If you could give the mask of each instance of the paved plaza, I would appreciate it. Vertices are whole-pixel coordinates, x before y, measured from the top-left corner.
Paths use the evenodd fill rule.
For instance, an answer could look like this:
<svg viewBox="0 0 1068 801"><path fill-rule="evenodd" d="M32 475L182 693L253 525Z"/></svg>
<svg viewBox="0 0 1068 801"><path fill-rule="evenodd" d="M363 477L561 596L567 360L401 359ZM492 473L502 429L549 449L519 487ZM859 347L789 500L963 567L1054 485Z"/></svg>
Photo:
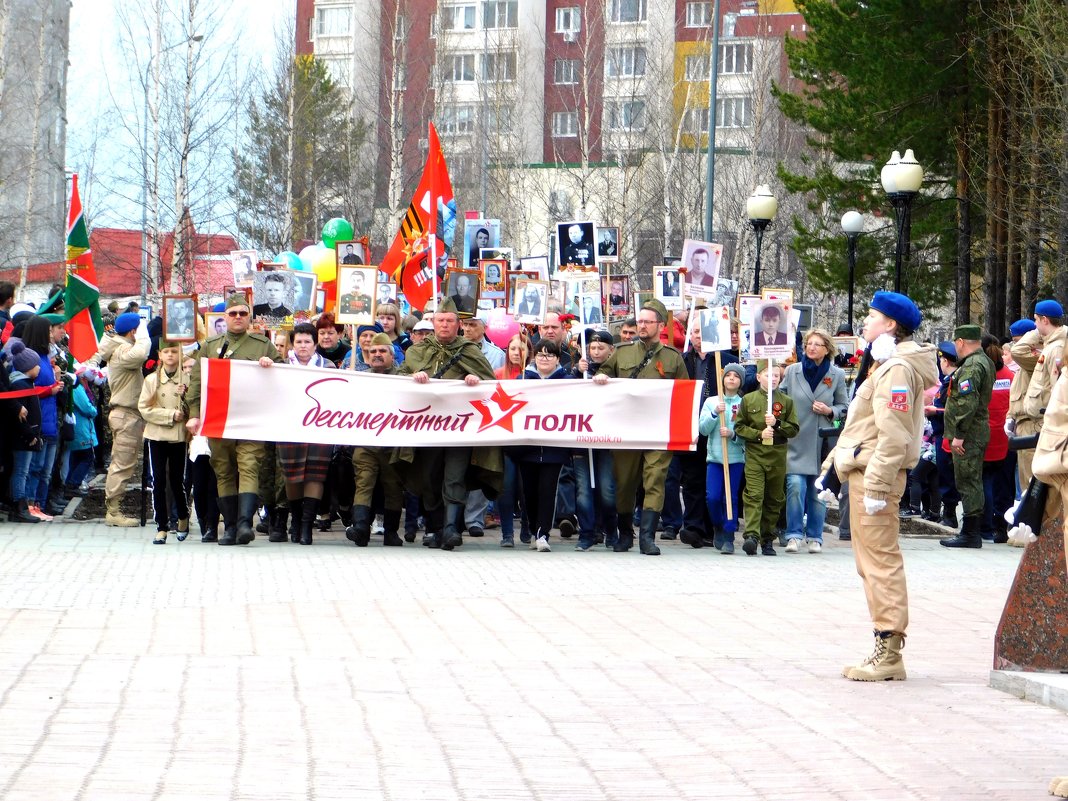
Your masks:
<svg viewBox="0 0 1068 801"><path fill-rule="evenodd" d="M904 539L912 612L905 683L861 684L840 678L841 666L870 652L871 634L849 544L830 540L823 554L748 558L662 542L663 557L575 551L558 538L551 554L497 548L494 530L451 554L418 547L357 549L336 529L309 547L258 540L248 548L202 545L196 532L185 542L151 546L152 529L122 530L64 520L47 526L0 524L0 799L7 801L177 799L391 799L538 799L549 801L716 799L1043 799L1050 776L1068 772L1068 720L1065 713L988 688L993 635L1021 551L989 544L980 551L946 551L934 540Z"/></svg>

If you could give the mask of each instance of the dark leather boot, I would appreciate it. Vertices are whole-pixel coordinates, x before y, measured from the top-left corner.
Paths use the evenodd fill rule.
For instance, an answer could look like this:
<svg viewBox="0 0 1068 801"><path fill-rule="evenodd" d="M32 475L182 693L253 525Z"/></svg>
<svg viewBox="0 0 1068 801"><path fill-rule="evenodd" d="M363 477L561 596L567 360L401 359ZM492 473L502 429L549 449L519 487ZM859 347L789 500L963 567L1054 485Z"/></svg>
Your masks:
<svg viewBox="0 0 1068 801"><path fill-rule="evenodd" d="M233 496L219 496L217 501L220 512L222 516L224 529L222 537L218 538L218 545L223 546L237 545L236 533L238 517L238 496Z"/></svg>
<svg viewBox="0 0 1068 801"><path fill-rule="evenodd" d="M981 526L981 513L971 515L965 515L960 533L955 537L938 540L941 546L951 548L967 548L978 549L982 547Z"/></svg>
<svg viewBox="0 0 1068 801"><path fill-rule="evenodd" d="M424 517L425 523L425 532L421 542L424 547L436 548L440 548L442 544L442 537L441 532L444 525L445 509L440 507L431 510L427 510Z"/></svg>
<svg viewBox="0 0 1068 801"><path fill-rule="evenodd" d="M369 542L371 531L371 522L372 512L370 507L360 505L352 506L352 523L346 530L346 538L353 542L359 547L366 547Z"/></svg>
<svg viewBox="0 0 1068 801"><path fill-rule="evenodd" d="M703 534L700 530L693 528L688 528L684 527L679 534L679 539L685 544L689 545L693 548L702 548L704 544L704 538Z"/></svg>
<svg viewBox="0 0 1068 801"><path fill-rule="evenodd" d="M383 546L403 546L403 541L399 535L398 528L399 530L401 515L401 510L384 510L384 523Z"/></svg>
<svg viewBox="0 0 1068 801"><path fill-rule="evenodd" d="M9 514L9 522L34 523L41 522L40 519L32 515L28 509L28 500L22 499L13 507Z"/></svg>
<svg viewBox="0 0 1068 801"><path fill-rule="evenodd" d="M463 544L462 537L457 528L457 518L464 513L464 504L448 503L445 508L445 523L442 538L442 550L450 551Z"/></svg>
<svg viewBox="0 0 1068 801"><path fill-rule="evenodd" d="M631 515L628 513L618 513L617 520L618 541L613 546L613 552L627 552L633 547L634 541L634 533L631 520Z"/></svg>
<svg viewBox="0 0 1068 801"><path fill-rule="evenodd" d="M940 524L950 528L957 529L960 524L957 517L955 505L951 507L948 503L943 503L943 512Z"/></svg>
<svg viewBox="0 0 1068 801"><path fill-rule="evenodd" d="M258 497L256 493L239 493L237 500L238 511L236 535L237 543L244 546L255 540L255 531L252 521L258 507Z"/></svg>
<svg viewBox="0 0 1068 801"><path fill-rule="evenodd" d="M281 543L286 541L287 535L287 524L289 513L288 508L279 507L275 507L270 518L269 533L269 542L276 543Z"/></svg>
<svg viewBox="0 0 1068 801"><path fill-rule="evenodd" d="M318 507L318 499L307 497L303 498L303 504L300 528L300 544L305 545L311 545L313 542L313 533L316 523L316 518Z"/></svg>
<svg viewBox="0 0 1068 801"><path fill-rule="evenodd" d="M661 551L655 543L656 528L661 514L657 511L643 510L640 523L639 534L639 546L640 552L644 555L660 555Z"/></svg>
<svg viewBox="0 0 1068 801"><path fill-rule="evenodd" d="M291 500L288 501L290 516L288 532L290 543L298 543L300 540L300 535L303 505L303 498Z"/></svg>
<svg viewBox="0 0 1068 801"><path fill-rule="evenodd" d="M218 543L218 530L219 518L217 514L214 518L210 519L206 518L202 518L197 521L201 532L201 543Z"/></svg>

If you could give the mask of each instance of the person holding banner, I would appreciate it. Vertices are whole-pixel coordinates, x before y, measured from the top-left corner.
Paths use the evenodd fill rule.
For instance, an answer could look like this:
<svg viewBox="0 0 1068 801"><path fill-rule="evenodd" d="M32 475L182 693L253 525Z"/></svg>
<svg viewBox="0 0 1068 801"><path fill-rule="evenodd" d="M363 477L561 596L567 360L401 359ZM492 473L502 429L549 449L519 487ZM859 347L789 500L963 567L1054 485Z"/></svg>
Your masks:
<svg viewBox="0 0 1068 801"><path fill-rule="evenodd" d="M594 547L599 539L596 530L598 519L605 534L603 541L608 548L612 548L618 542L612 451L605 449L582 449L573 451L572 460L576 492L576 514L578 521L578 540L576 551L587 551ZM586 329L583 335L588 356L580 358L572 374L574 378L586 378L598 372L599 368L614 352L614 340L610 333L602 330Z"/></svg>
<svg viewBox="0 0 1068 801"><path fill-rule="evenodd" d="M211 461L218 483L218 505L224 520L224 536L217 541L220 546L251 543L255 537L252 520L258 506L259 468L264 456L263 442L210 439ZM250 308L244 294L233 294L226 299L227 334L208 338L196 353L187 398L190 413L186 428L195 435L201 427L200 410L202 394L202 363L204 359L220 359L280 362L281 356L268 337L249 332Z"/></svg>
<svg viewBox="0 0 1068 801"><path fill-rule="evenodd" d="M723 393L707 398L702 407L699 420L699 432L707 437L706 460L707 464L706 487L706 498L708 513L714 528L719 530L714 538L723 555L734 554L734 541L738 526L742 481L745 458L745 443L735 435L734 425L742 399L739 392L745 378L745 369L739 363L730 363L724 367L722 377ZM729 475L730 499L728 504L724 472Z"/></svg>
<svg viewBox="0 0 1068 801"><path fill-rule="evenodd" d="M906 674L901 654L908 624L908 603L904 566L899 543L899 503L905 488L907 473L918 462L924 423L924 390L937 382L934 346L914 343L912 335L923 319L914 301L899 293L879 291L872 299L862 335L869 344L873 368L854 396L844 428L832 453L822 465L825 472L833 468L841 484L849 483L852 544L858 572L861 576L874 629L875 647L871 655L856 665L846 665L841 675L855 681L905 680ZM815 483L825 501L834 495L830 488L823 488L829 477L825 474Z"/></svg>
<svg viewBox="0 0 1068 801"><path fill-rule="evenodd" d="M450 551L463 544L455 522L465 506L468 490L466 478L471 468L480 468L495 498L498 490L502 467L499 449L473 449L469 447L420 448L412 454L398 453L399 459L413 462L407 470L408 489L422 498L426 522L426 534L423 539L424 546ZM483 380L494 380L494 373L478 346L460 335L460 319L455 303L447 298L439 303L433 315L434 333L410 347L398 373L411 376L416 383L427 384L431 379L462 380L469 386L476 386Z"/></svg>
<svg viewBox="0 0 1068 801"><path fill-rule="evenodd" d="M667 451L620 450L613 451L614 473L616 481L616 500L618 540L612 551L625 553L633 547L634 536L631 517L635 507L638 483L642 484L645 492L639 532L639 548L643 555L659 555L660 551L655 542L655 534L665 497L664 486L672 454ZM654 298L643 305L637 316L638 340L624 345L620 345L598 370L594 382L603 385L611 378L656 380L686 380L688 376L681 354L674 348L661 342L660 338L668 317L666 307Z"/></svg>

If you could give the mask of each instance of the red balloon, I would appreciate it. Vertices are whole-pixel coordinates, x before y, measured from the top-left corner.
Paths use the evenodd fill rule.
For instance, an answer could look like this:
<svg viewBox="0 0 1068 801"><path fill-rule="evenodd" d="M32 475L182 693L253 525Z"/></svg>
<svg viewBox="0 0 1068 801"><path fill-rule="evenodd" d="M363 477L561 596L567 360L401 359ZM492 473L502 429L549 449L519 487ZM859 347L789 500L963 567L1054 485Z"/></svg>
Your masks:
<svg viewBox="0 0 1068 801"><path fill-rule="evenodd" d="M508 344L513 336L519 333L520 327L509 312L503 307L496 307L489 312L486 323L486 336L500 348L507 350Z"/></svg>

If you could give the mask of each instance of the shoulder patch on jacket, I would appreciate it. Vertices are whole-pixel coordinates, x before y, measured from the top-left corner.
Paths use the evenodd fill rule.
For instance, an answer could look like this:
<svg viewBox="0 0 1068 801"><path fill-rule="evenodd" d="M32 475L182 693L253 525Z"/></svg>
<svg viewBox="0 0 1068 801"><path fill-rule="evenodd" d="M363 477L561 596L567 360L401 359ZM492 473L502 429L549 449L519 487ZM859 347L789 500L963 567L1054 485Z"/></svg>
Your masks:
<svg viewBox="0 0 1068 801"><path fill-rule="evenodd" d="M974 388L970 378L963 378L958 384L958 395L968 395Z"/></svg>
<svg viewBox="0 0 1068 801"><path fill-rule="evenodd" d="M904 386L892 386L890 392L890 400L887 404L887 408L902 412L909 412L910 406L908 396L908 387Z"/></svg>

